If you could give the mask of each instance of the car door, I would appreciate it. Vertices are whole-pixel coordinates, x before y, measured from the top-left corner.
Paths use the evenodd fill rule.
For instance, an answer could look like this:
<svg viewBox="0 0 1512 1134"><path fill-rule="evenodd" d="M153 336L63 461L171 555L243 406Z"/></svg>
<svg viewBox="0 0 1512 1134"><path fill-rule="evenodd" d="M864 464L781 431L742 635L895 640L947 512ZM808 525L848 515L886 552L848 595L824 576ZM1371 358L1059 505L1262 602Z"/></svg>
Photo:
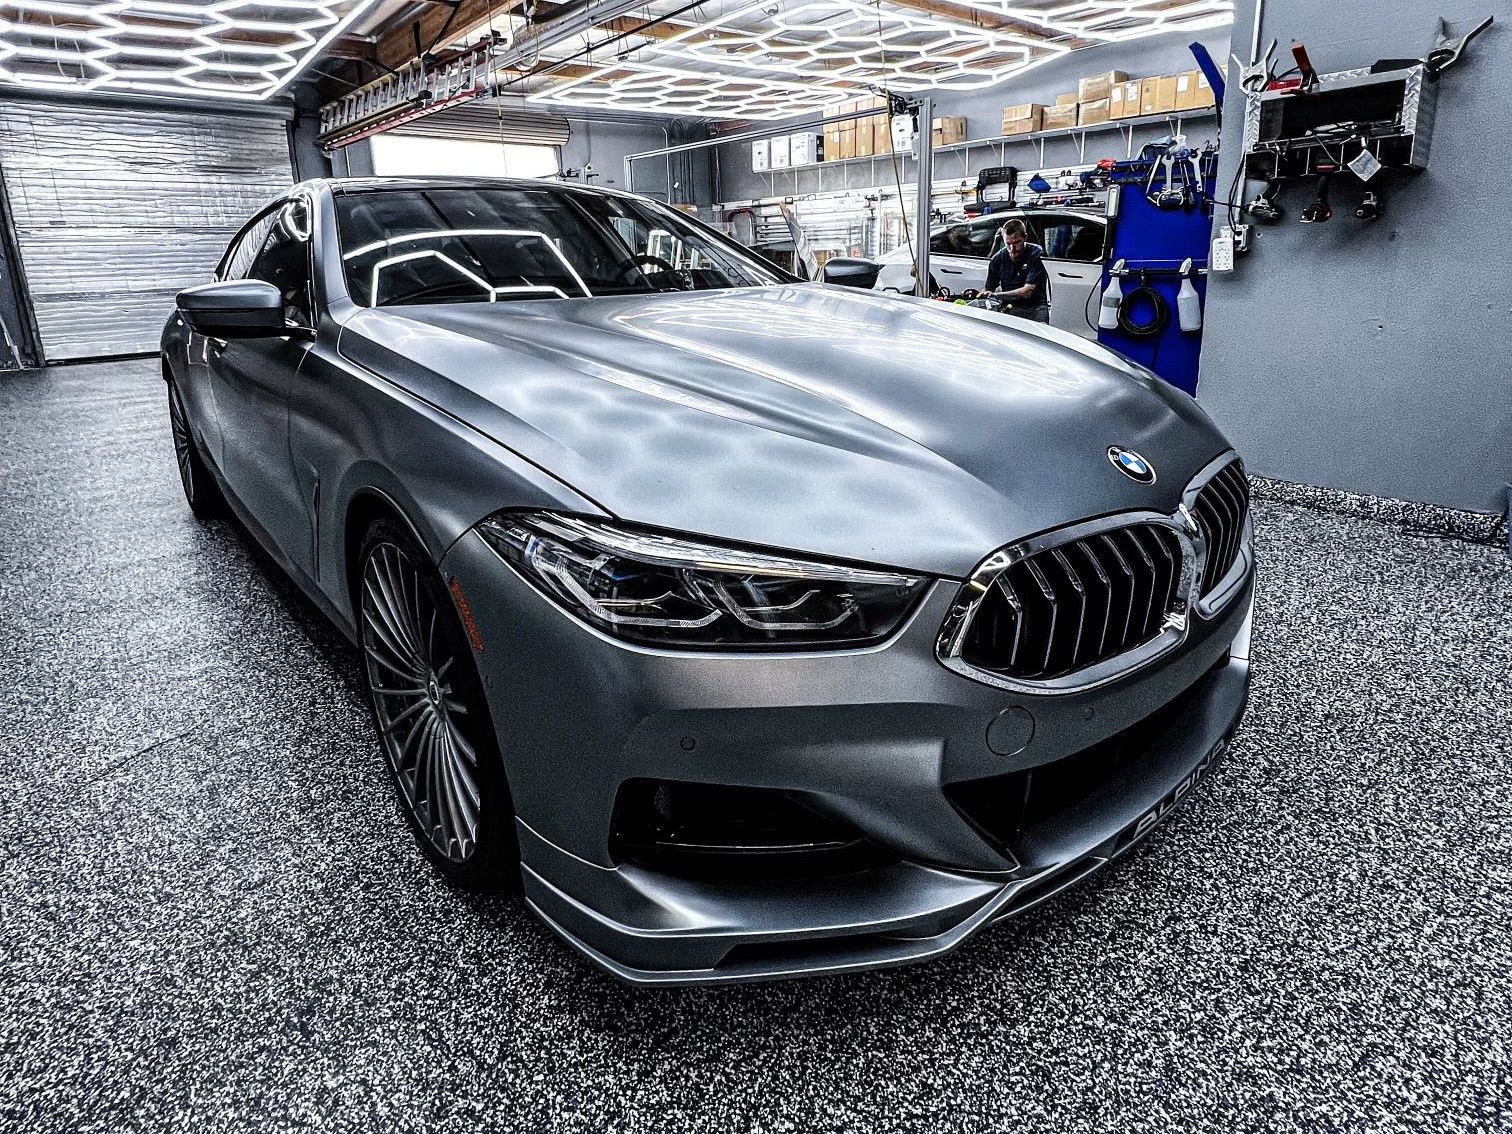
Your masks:
<svg viewBox="0 0 1512 1134"><path fill-rule="evenodd" d="M222 435L222 472L234 495L264 536L271 552L291 564L307 542L308 516L295 484L288 445L288 395L312 342L308 333L298 332L277 336L229 340L209 339L207 349L212 384L219 409ZM302 200L278 212L259 251L242 278L261 279L278 287L285 297L285 319L292 327L311 327L311 299L307 217Z"/></svg>
<svg viewBox="0 0 1512 1134"><path fill-rule="evenodd" d="M1073 213L1045 213L1035 213L1033 221L1044 253L1044 263L1050 282L1050 323L1060 329L1091 339L1097 338L1092 320L1090 296L1096 291L1102 275L1105 221L1101 218Z"/></svg>
<svg viewBox="0 0 1512 1134"><path fill-rule="evenodd" d="M175 375L180 395L186 407L191 430L215 469L224 475L223 435L218 401L210 365L212 348L218 357L222 343L195 332L186 326L185 346L182 357L175 359ZM272 214L256 218L241 230L230 242L215 276L217 280L244 278L276 219Z"/></svg>

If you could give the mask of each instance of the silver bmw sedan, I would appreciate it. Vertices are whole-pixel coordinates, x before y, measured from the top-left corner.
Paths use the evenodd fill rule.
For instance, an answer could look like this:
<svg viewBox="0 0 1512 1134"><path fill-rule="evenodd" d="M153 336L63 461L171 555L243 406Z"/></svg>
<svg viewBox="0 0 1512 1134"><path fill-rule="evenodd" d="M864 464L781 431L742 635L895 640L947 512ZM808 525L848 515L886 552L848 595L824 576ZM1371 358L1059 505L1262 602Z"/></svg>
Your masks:
<svg viewBox="0 0 1512 1134"><path fill-rule="evenodd" d="M924 960L1057 893L1124 852L1177 806L1222 755L1246 705L1253 567L1247 479L1232 447L1192 400L1121 357L1053 328L938 304L800 282L677 210L628 194L536 182L440 178L309 181L254 215L229 246L212 282L182 292L161 344L179 476L196 516L234 514L359 648L380 747L422 852L458 887L522 887L526 903L573 947L627 981L675 985L844 971Z"/></svg>

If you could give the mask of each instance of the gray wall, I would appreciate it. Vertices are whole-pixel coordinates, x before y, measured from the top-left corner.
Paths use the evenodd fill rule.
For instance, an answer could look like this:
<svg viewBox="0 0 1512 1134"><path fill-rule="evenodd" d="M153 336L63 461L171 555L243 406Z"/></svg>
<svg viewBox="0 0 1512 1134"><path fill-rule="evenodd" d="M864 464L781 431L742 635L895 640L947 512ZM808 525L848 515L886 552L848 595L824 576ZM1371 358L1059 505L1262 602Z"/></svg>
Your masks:
<svg viewBox="0 0 1512 1134"><path fill-rule="evenodd" d="M633 186L626 183L624 162L625 156L707 137L707 123L669 118L598 116L583 116L580 112L567 114L572 135L560 154L563 169L592 165L596 174L592 184L636 191L670 203L708 203L712 193L708 150L700 150L639 160L633 163Z"/></svg>
<svg viewBox="0 0 1512 1134"><path fill-rule="evenodd" d="M1482 35L1442 81L1429 169L1409 182L1392 184L1384 218L1366 226L1352 217L1357 191L1336 187L1332 222L1302 226L1294 218L1313 196L1311 186L1287 189L1285 222L1258 233L1254 252L1230 276L1213 276L1209 285L1199 398L1240 448L1254 472L1294 481L1489 512L1501 511L1503 484L1512 479L1512 408L1508 377L1512 348L1512 235L1499 204L1497 187L1511 161L1512 27L1499 22ZM1431 6L1399 0L1267 0L1261 42L1303 40L1321 72L1365 66L1380 57L1421 57L1430 45L1434 14L1441 12L1458 35L1502 5L1486 0L1442 0ZM1243 101L1232 82L1225 114L1224 186L1237 166ZM1242 0L1233 40L1248 55L1254 0Z"/></svg>
<svg viewBox="0 0 1512 1134"><path fill-rule="evenodd" d="M965 115L968 139L999 135L1003 106L1024 103L1054 103L1056 94L1075 90L1080 76L1121 69L1134 77L1176 73L1197 66L1187 44L1201 39L1218 62L1226 59L1229 52L1229 29L1179 33L1079 50L992 88L966 92L939 91L934 97L934 115ZM752 173L749 143L733 143L714 148L717 201L726 201L874 186L891 182L893 171L890 159L818 165L765 174ZM935 153L935 180L959 177L973 181L981 168L1006 164L1029 170L1041 167L1038 144L1014 141L1001 150L995 146ZM1115 131L1087 135L1086 160L1126 156L1122 136ZM1047 140L1043 165L1052 169L1080 163L1073 138L1061 137ZM1217 118L1195 119L1187 132L1194 143L1217 137ZM1133 141L1133 151L1166 134L1163 124L1137 128ZM904 159L900 164L905 185L913 178L914 162Z"/></svg>

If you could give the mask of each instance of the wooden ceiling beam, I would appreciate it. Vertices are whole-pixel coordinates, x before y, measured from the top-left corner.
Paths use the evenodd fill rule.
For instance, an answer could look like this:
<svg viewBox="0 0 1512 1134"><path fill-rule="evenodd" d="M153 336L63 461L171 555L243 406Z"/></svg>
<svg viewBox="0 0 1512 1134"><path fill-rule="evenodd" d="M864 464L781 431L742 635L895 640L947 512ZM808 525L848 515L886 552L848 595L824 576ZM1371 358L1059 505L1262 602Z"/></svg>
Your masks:
<svg viewBox="0 0 1512 1134"><path fill-rule="evenodd" d="M418 26L420 46L427 49L445 31L444 39L435 43L436 51L457 40L476 38L487 31L491 20L501 29L507 17L523 4L523 0L459 0L454 16L452 4L433 4L418 19L391 29L375 43L374 58L386 67L397 68L416 58L415 30Z"/></svg>
<svg viewBox="0 0 1512 1134"><path fill-rule="evenodd" d="M920 12L966 27L1009 32L1048 43L1057 42L1072 49L1093 46L1093 41L1077 38L1057 38L1047 33L1047 29L1035 23L1000 16L947 0L883 0L890 7Z"/></svg>

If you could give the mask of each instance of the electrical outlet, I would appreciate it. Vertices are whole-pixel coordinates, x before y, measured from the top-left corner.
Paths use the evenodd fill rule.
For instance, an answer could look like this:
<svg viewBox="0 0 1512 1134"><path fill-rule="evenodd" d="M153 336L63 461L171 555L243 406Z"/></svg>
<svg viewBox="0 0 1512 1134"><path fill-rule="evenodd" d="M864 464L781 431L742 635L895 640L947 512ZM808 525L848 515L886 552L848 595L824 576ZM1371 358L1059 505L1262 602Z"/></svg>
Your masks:
<svg viewBox="0 0 1512 1134"><path fill-rule="evenodd" d="M1232 272L1234 268L1234 230L1229 226L1223 226L1213 242L1209 267L1211 272Z"/></svg>
<svg viewBox="0 0 1512 1134"><path fill-rule="evenodd" d="M1232 229L1233 234L1234 252L1239 255L1247 254L1250 250L1252 226L1248 224L1234 225Z"/></svg>

